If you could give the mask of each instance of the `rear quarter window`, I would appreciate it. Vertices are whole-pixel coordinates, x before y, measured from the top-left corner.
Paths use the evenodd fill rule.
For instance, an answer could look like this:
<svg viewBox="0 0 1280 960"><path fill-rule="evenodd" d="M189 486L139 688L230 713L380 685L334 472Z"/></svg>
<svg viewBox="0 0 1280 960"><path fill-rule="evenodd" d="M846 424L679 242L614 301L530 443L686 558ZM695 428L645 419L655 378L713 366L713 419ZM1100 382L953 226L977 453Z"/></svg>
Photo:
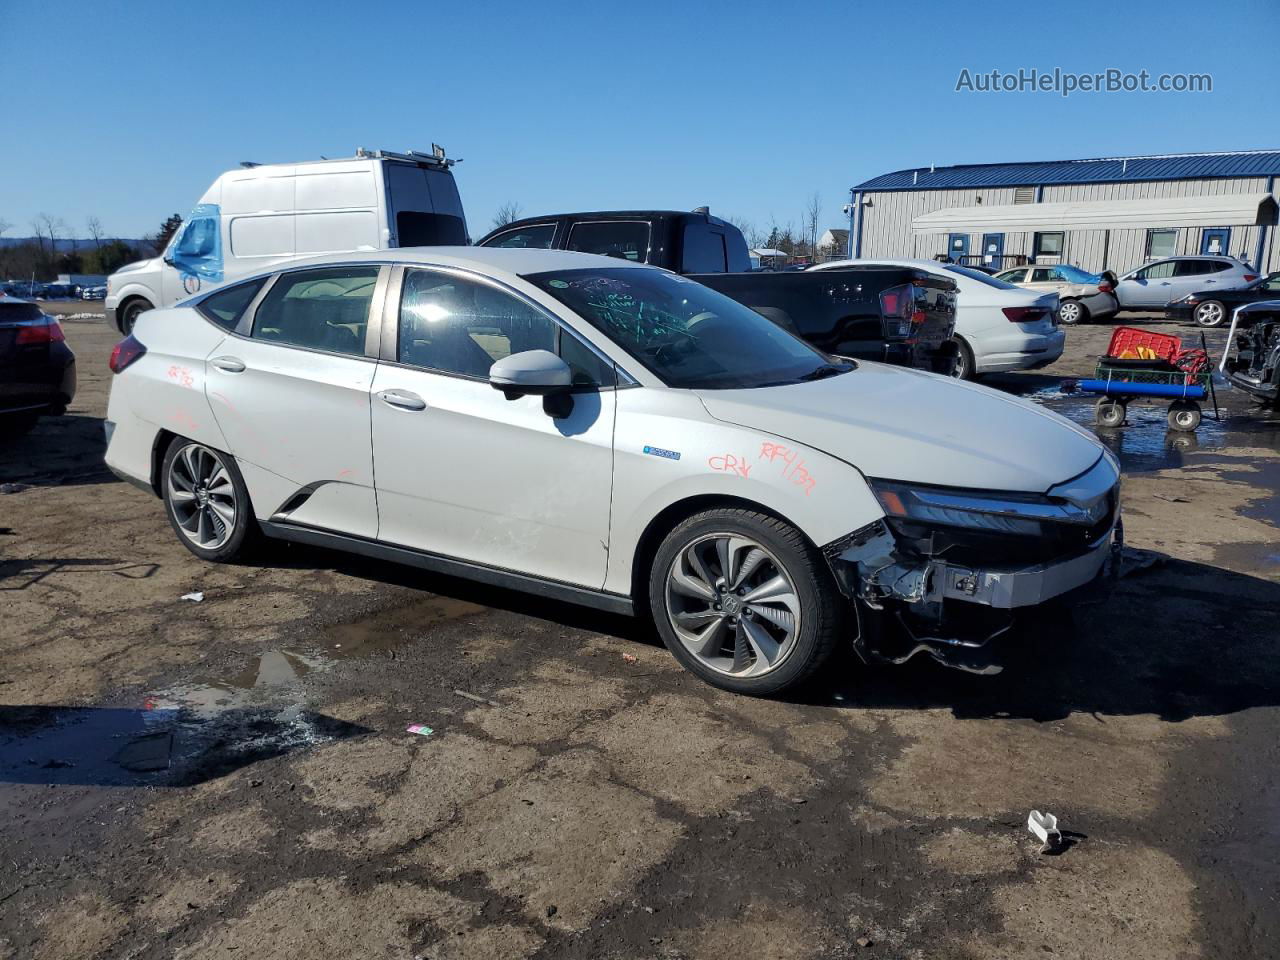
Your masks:
<svg viewBox="0 0 1280 960"><path fill-rule="evenodd" d="M232 330L236 327L244 312L265 283L267 278L260 278L215 292L202 300L197 306L197 310L216 325L227 330Z"/></svg>
<svg viewBox="0 0 1280 960"><path fill-rule="evenodd" d="M724 273L728 267L728 259L724 232L713 229L706 224L692 223L685 227L683 239L683 256L682 273Z"/></svg>

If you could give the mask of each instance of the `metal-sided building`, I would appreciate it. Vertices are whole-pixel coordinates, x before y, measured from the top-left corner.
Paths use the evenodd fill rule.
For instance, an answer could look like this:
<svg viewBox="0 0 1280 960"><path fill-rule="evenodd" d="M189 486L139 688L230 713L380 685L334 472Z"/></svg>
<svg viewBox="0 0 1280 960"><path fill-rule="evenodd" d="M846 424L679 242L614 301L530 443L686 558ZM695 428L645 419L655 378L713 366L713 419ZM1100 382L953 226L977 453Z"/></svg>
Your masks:
<svg viewBox="0 0 1280 960"><path fill-rule="evenodd" d="M918 168L886 173L851 188L849 255L857 257L933 257L944 254L957 261L998 266L1030 262L1071 263L1093 272L1108 268L1120 273L1154 259L1177 254L1226 254L1239 257L1268 272L1280 269L1280 244L1275 241L1277 209L1274 187L1280 171L1280 150L1188 154Z"/></svg>

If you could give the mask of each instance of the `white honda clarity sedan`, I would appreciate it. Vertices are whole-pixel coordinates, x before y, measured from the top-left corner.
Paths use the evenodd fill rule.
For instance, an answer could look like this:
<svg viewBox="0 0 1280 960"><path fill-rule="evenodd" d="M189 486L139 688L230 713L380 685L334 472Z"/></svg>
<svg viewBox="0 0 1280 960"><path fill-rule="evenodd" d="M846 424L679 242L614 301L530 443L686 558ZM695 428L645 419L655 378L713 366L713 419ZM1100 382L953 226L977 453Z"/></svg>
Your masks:
<svg viewBox="0 0 1280 960"><path fill-rule="evenodd" d="M754 695L778 692L816 674L842 640L870 659L901 660L919 651L965 669L998 670L989 640L1005 631L1015 613L1098 580L1119 536L1118 464L1092 434L1027 401L930 373L827 356L737 302L666 270L593 255L545 250L419 247L300 261L143 316L113 354L106 462L115 473L160 497L177 538L198 558L223 563L244 556L262 536L331 547L619 612L649 613L668 648L684 666L711 684Z"/></svg>

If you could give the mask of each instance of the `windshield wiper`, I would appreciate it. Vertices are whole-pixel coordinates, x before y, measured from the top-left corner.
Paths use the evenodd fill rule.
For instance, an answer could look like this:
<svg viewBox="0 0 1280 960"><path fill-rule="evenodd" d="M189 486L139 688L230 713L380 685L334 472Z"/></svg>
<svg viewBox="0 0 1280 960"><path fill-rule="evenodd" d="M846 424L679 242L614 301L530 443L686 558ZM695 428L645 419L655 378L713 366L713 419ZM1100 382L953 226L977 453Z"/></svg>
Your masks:
<svg viewBox="0 0 1280 960"><path fill-rule="evenodd" d="M814 381L841 374L848 372L854 368L851 364L843 364L839 365L829 364L825 364L818 367L806 374L799 376L797 380L803 382Z"/></svg>

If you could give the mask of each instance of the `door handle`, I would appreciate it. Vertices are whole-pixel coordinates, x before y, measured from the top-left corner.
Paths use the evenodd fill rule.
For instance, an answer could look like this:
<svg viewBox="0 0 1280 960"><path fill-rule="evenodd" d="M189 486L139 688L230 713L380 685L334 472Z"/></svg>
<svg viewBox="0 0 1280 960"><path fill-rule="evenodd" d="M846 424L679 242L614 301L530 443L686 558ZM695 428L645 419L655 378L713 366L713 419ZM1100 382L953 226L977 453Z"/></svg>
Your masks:
<svg viewBox="0 0 1280 960"><path fill-rule="evenodd" d="M214 367L224 372L231 373L240 373L245 371L246 367L243 361L231 356L220 356L210 361Z"/></svg>
<svg viewBox="0 0 1280 960"><path fill-rule="evenodd" d="M426 409L427 403L417 394L409 391L396 389L389 389L378 392L377 396L386 404L402 409L412 411L420 411Z"/></svg>

